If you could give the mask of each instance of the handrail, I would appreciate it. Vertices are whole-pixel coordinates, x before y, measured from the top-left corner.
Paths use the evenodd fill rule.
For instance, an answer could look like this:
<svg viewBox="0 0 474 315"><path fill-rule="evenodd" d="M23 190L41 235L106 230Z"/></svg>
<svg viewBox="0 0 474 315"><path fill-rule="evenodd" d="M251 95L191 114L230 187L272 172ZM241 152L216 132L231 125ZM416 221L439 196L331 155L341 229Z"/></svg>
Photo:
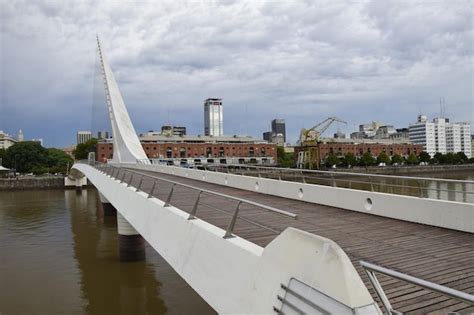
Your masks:
<svg viewBox="0 0 474 315"><path fill-rule="evenodd" d="M126 183L130 188L134 173L135 174L140 175L138 185L135 191L139 191L142 185L144 177L148 177L154 180L151 190L147 198L151 198L155 190L156 184L158 180L172 184L171 190L169 192L165 202L164 207L170 206L171 199L176 186L180 186L186 188L199 191L198 196L194 204L193 208L189 214L188 220L196 219L196 214L202 193L204 193L220 197L237 202L237 206L234 211L223 238L230 238L234 237L233 232L237 218L241 219L252 224L272 230L257 222L254 222L238 215L242 204L247 204L294 219L297 219L297 215L288 211L283 210L272 207L249 200L228 195L200 188L190 185L154 176L122 167L118 167L114 165L101 163L93 163L81 161L76 161L79 163L86 163L97 169L105 174L118 180L122 183L125 183L126 174L130 173L131 175L129 179L130 183ZM124 171L121 176L120 171Z"/></svg>
<svg viewBox="0 0 474 315"><path fill-rule="evenodd" d="M383 289L374 273L375 272L383 274L393 278L407 282L429 290L461 301L474 306L474 295L463 292L441 285L393 270L364 261L359 261L364 270L367 274L370 281L386 310L390 314L399 314L399 312L393 309Z"/></svg>
<svg viewBox="0 0 474 315"><path fill-rule="evenodd" d="M195 190L209 194L240 202L263 208L264 209L274 212L293 218L297 218L296 214L283 210L268 206L249 200L232 196L225 194L212 191L205 189L200 188L190 185L154 176L144 173L124 168L123 169L133 173L143 175L150 178L156 179L167 182L172 184L177 185Z"/></svg>
<svg viewBox="0 0 474 315"><path fill-rule="evenodd" d="M318 170L301 169L293 168L284 168L272 167L249 165L235 165L215 165L212 167L217 167L230 168L234 167L239 168L248 168L270 170L274 170L286 172L297 172L299 173L304 172L308 173L329 174L346 175L350 175L362 177L366 177L389 178L395 179L418 180L424 180L444 182L463 183L474 184L474 180L466 180L446 179L423 177L400 176L396 175L369 174L366 173L348 172L326 171ZM202 165L202 167L206 167L208 165Z"/></svg>
<svg viewBox="0 0 474 315"><path fill-rule="evenodd" d="M473 203L467 199L459 200L455 197L428 194L428 192L443 193L460 193L466 196L474 196L474 189L449 189L449 187L430 187L429 183L436 185L436 183L450 184L473 185L474 181L468 180L441 179L437 178L387 175L328 171L299 169L235 164L223 165L208 165L204 164L198 166L204 170L211 171L229 173L245 176L254 176L262 178L264 173L270 178L300 182L307 184L312 180L321 180L328 181L321 184L335 187L383 192L400 195L417 196L421 198L440 200L455 201L467 203ZM353 184L369 185L366 187L353 187ZM392 182L394 180L401 180L406 182L399 184ZM154 166L155 159L146 160ZM391 189L395 189L395 191L384 191L384 187ZM137 164L141 164L141 160L137 160ZM292 177L287 179L286 175ZM403 189L410 189L405 192ZM402 189L400 192L396 189Z"/></svg>

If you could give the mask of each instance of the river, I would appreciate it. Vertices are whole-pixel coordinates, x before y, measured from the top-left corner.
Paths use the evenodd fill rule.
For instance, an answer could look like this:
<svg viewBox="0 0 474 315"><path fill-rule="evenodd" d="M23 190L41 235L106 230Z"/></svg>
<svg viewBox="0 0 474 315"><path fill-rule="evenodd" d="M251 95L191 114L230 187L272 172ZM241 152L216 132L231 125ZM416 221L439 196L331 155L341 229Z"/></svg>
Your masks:
<svg viewBox="0 0 474 315"><path fill-rule="evenodd" d="M78 193L72 190L0 191L0 315L21 314L200 314L215 314L214 310L174 271L154 249L147 245L146 250L146 261L121 263L118 257L118 240L115 217L104 217L100 205L97 192L93 187Z"/></svg>

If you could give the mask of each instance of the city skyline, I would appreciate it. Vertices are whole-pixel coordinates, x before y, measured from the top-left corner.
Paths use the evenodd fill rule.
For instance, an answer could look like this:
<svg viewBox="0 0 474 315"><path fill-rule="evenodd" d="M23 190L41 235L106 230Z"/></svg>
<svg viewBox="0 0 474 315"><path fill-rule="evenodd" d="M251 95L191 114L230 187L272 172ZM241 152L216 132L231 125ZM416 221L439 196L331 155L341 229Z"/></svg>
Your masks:
<svg viewBox="0 0 474 315"><path fill-rule="evenodd" d="M161 7L145 3L127 6L108 4L71 6L41 3L26 6L18 2L6 3L2 12L1 101L0 129L14 135L20 128L31 138L43 138L47 146L66 146L74 142L76 130L91 130L95 61L95 33L100 34L137 131L141 132L168 124L187 126L189 134L202 134L202 100L214 95L225 100L225 134L248 134L259 138L271 119L280 117L286 120L288 142L295 142L300 129L333 115L348 121L346 135L361 123L374 120L403 127L416 120L416 116L422 113L430 117L439 116L439 97L446 98L445 115L455 121L466 121L472 124L472 53L471 2L456 1L451 3L410 4L388 3L382 6L374 2L345 5L338 3L311 6L303 4L252 4L228 2L224 5L202 4L183 6L167 3ZM228 19L236 12L240 13L238 19ZM212 14L213 21L205 19ZM202 32L207 27L211 32Z"/></svg>

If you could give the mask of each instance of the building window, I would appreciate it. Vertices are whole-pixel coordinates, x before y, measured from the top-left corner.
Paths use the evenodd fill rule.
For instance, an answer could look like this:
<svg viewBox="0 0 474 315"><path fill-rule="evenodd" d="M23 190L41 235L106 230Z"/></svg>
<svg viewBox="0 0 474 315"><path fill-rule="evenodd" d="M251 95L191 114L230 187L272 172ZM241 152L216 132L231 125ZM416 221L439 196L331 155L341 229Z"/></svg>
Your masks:
<svg viewBox="0 0 474 315"><path fill-rule="evenodd" d="M252 148L251 146L249 149L249 156L253 157L255 153L254 150L253 146Z"/></svg>
<svg viewBox="0 0 474 315"><path fill-rule="evenodd" d="M171 147L167 147L166 152L166 157L168 158L172 158L172 149Z"/></svg>
<svg viewBox="0 0 474 315"><path fill-rule="evenodd" d="M219 157L224 157L224 147L220 147L219 150Z"/></svg>
<svg viewBox="0 0 474 315"><path fill-rule="evenodd" d="M185 148L181 148L179 149L180 155L181 158L185 158L186 156L186 150Z"/></svg>

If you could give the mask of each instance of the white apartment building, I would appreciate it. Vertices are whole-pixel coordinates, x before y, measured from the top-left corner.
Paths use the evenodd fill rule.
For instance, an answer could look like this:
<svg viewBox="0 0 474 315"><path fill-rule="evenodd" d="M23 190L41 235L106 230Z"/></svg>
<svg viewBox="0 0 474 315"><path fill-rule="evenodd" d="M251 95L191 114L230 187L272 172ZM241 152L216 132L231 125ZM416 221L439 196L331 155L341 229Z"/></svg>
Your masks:
<svg viewBox="0 0 474 315"><path fill-rule="evenodd" d="M448 118L436 118L431 122L427 122L427 117L419 114L417 122L409 125L409 138L411 143L418 144L422 144L425 151L433 157L435 153L440 153L445 154L449 152L455 153L460 152L464 152L467 157L471 158L470 127L469 123L462 122L458 123L450 123Z"/></svg>
<svg viewBox="0 0 474 315"><path fill-rule="evenodd" d="M6 149L11 146L17 142L17 140L8 134L1 130L0 131L0 149Z"/></svg>
<svg viewBox="0 0 474 315"><path fill-rule="evenodd" d="M223 136L223 112L222 99L212 98L207 98L204 103L204 132L205 136Z"/></svg>
<svg viewBox="0 0 474 315"><path fill-rule="evenodd" d="M87 141L92 139L92 132L90 131L77 131L77 144L79 144L87 142Z"/></svg>

